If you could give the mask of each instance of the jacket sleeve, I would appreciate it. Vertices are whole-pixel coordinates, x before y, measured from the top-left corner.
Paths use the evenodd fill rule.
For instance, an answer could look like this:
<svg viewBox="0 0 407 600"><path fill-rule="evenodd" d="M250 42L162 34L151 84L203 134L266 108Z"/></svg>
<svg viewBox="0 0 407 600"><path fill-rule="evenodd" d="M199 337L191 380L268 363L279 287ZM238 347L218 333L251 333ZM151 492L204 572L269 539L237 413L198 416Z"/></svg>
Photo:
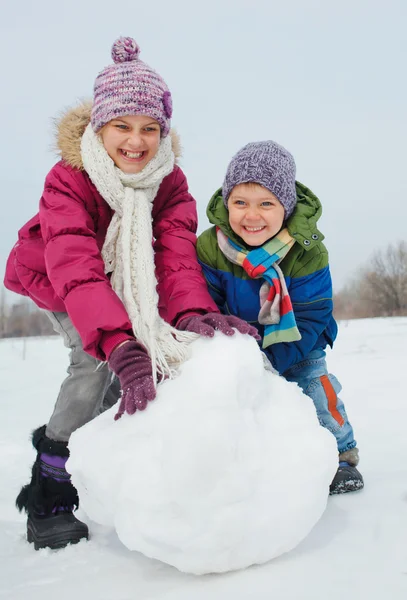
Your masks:
<svg viewBox="0 0 407 600"><path fill-rule="evenodd" d="M159 310L162 317L171 324L176 325L180 318L187 313L195 314L211 312L219 312L209 293L196 255L196 233L197 223L196 202L189 193L186 177L180 168L176 167L172 191L161 210L155 215L153 227L156 273L158 284L157 289L159 297Z"/></svg>
<svg viewBox="0 0 407 600"><path fill-rule="evenodd" d="M215 228L211 228L202 233L198 238L197 245L197 249L198 259L203 271L204 276L211 296L215 302L219 310L224 313L225 311L225 307L226 295L223 289L220 272L217 267L217 253L218 249L215 232Z"/></svg>
<svg viewBox="0 0 407 600"><path fill-rule="evenodd" d="M80 179L82 175L59 163L51 171L46 179L44 192L40 202L39 214L42 234L45 246L45 260L48 277L57 295L63 300L68 314L81 337L85 351L101 360L106 360L106 353L102 346L112 349L112 337L115 344L129 338L131 327L125 307L112 288L104 270L104 263L96 241L95 224L85 205L84 194Z"/></svg>
<svg viewBox="0 0 407 600"><path fill-rule="evenodd" d="M297 273L292 278L288 288L297 325L302 337L299 341L287 343L278 343L267 348L265 352L278 372L282 374L293 365L305 358L314 347L319 337L329 325L332 319L333 304L331 275L327 261L327 254L325 253L314 258ZM320 267L325 261L325 266ZM304 271L309 272L305 276Z"/></svg>

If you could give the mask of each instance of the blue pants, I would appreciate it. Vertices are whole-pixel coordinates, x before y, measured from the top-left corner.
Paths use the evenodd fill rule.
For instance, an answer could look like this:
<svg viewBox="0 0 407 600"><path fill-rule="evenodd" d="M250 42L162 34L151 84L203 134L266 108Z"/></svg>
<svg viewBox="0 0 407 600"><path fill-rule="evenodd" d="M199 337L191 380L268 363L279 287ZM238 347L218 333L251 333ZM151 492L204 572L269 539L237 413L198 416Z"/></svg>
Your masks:
<svg viewBox="0 0 407 600"><path fill-rule="evenodd" d="M354 438L353 429L348 419L344 405L337 394L341 391L342 387L334 375L328 373L325 357L325 351L318 349L311 352L307 358L289 368L283 375L289 382L296 382L303 391L307 395L313 400L320 424L331 432L337 440L339 454L356 447L356 442Z"/></svg>

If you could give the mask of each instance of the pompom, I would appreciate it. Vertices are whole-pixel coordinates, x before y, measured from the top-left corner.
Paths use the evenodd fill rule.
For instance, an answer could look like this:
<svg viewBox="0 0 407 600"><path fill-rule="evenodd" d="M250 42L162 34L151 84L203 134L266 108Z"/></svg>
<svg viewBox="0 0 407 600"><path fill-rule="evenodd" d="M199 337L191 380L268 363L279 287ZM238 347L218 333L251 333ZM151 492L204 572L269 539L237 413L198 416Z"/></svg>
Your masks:
<svg viewBox="0 0 407 600"><path fill-rule="evenodd" d="M114 43L112 47L111 54L112 58L115 63L120 63L132 61L137 60L140 52L140 49L136 42L133 38L127 37L119 37Z"/></svg>

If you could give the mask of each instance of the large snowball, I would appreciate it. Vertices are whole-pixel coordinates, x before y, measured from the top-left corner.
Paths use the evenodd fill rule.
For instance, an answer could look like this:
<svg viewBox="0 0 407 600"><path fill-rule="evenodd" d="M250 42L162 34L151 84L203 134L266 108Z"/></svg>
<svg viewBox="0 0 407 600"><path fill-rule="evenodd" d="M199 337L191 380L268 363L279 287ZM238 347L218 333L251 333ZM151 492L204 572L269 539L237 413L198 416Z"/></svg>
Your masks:
<svg viewBox="0 0 407 600"><path fill-rule="evenodd" d="M156 400L143 411L114 422L115 407L73 434L70 443L71 455L68 468L78 489L82 507L90 518L102 524L114 526L120 539L128 548L173 565L181 571L198 574L229 571L265 562L295 547L309 532L321 516L326 506L329 485L336 471L338 458L335 437L319 425L313 403L297 386L264 369L262 355L253 339L236 333L231 339L219 334L212 340L200 339L193 344L193 357L183 366L181 376L160 386Z"/></svg>

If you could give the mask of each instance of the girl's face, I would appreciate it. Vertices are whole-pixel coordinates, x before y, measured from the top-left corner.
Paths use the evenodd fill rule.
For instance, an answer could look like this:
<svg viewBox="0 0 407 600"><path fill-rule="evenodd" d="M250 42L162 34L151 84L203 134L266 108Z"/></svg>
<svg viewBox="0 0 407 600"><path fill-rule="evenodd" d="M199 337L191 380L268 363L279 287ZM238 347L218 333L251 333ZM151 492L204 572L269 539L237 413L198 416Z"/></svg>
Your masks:
<svg viewBox="0 0 407 600"><path fill-rule="evenodd" d="M250 246L261 246L268 240L275 236L280 230L283 224L285 213L284 208L274 194L259 184L249 184L243 183L234 187L228 199L229 221L232 230L239 236Z"/></svg>
<svg viewBox="0 0 407 600"><path fill-rule="evenodd" d="M139 115L133 115L118 117L112 120L101 129L100 133L103 144L108 154L118 168L125 173L130 174L134 174L139 173L156 154L158 150L160 142L160 127L159 123L149 116Z"/></svg>

